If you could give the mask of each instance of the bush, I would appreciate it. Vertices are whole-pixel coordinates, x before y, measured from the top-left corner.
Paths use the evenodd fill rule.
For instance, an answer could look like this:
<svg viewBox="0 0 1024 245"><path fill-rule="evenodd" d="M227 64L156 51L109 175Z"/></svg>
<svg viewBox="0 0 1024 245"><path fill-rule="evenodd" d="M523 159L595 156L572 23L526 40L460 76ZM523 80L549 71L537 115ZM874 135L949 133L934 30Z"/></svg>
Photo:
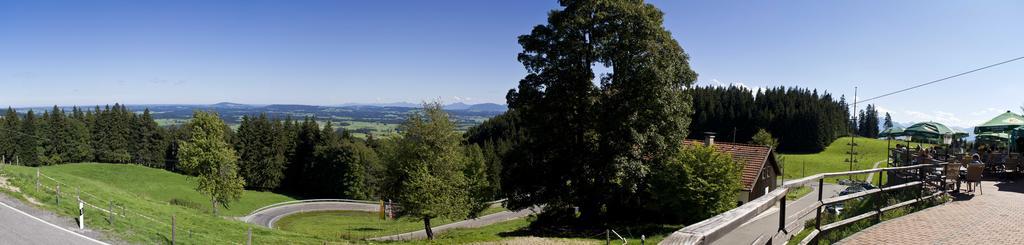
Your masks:
<svg viewBox="0 0 1024 245"><path fill-rule="evenodd" d="M677 154L674 160L670 161L659 169L653 170L652 185L653 211L660 214L663 221L691 223L708 218L735 207L736 203L736 194L740 187L738 166L732 159L730 155L717 152L714 148L701 145L684 146Z"/></svg>
<svg viewBox="0 0 1024 245"><path fill-rule="evenodd" d="M193 209L198 210L202 210L202 206L199 204L189 200L177 198L173 198L168 202L172 205L174 205Z"/></svg>

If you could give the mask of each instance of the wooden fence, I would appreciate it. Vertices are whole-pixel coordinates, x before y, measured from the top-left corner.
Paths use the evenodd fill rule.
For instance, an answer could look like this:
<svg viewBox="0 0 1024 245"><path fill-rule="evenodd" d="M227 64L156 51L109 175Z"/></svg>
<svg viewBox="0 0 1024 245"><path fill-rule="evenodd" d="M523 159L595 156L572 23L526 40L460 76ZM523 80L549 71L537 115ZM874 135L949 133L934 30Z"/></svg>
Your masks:
<svg viewBox="0 0 1024 245"><path fill-rule="evenodd" d="M949 163L943 163L923 164L908 166L870 169L864 170L818 174L800 179L785 182L781 187L743 205L708 219L686 227L669 235L659 244L710 244L724 237L744 224L770 208L777 202L779 206L779 219L778 226L766 231L750 244L786 244L789 238L803 229L803 221L799 218L816 211L814 230L799 244L817 244L819 238L831 230L872 217L879 221L883 213L931 198L940 196L948 191L945 184L930 183L947 180L938 175L930 175L931 169L943 167ZM892 191L917 186L924 190L925 183L933 184L937 190L926 195L921 190L916 198L884 207L880 201L875 203L875 210L853 217L827 224L822 224L822 209L826 206L873 195L880 200L883 194ZM877 179L879 188L864 191L852 194L827 198L823 196L824 178L874 173L880 174ZM801 186L816 180L818 184L817 195L818 201L810 206L797 212L794 220L786 222L786 193L792 188ZM917 179L899 184L882 187L882 174L889 172L901 172L915 172Z"/></svg>

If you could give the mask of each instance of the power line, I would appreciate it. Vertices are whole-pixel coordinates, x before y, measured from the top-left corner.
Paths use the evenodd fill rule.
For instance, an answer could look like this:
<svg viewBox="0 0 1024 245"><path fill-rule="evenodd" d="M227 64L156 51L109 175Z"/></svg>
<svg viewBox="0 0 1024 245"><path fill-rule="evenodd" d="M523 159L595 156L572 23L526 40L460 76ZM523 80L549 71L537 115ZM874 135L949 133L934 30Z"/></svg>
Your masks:
<svg viewBox="0 0 1024 245"><path fill-rule="evenodd" d="M917 85L904 89L892 92L871 98L863 100L858 103L862 103L885 97L899 93L914 89L939 82L950 79L965 75L990 68L1020 60L1024 59L1024 55L1020 57L1014 58L979 68L946 77Z"/></svg>

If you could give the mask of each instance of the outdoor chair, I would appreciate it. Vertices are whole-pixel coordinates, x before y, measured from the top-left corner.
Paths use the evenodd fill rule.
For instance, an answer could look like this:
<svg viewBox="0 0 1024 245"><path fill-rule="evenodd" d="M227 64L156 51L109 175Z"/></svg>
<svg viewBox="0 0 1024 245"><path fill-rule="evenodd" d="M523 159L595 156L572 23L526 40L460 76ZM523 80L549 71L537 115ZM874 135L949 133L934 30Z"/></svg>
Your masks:
<svg viewBox="0 0 1024 245"><path fill-rule="evenodd" d="M959 192L960 188L960 168L961 164L957 163L950 163L945 166L945 185L949 191L954 186L956 191Z"/></svg>
<svg viewBox="0 0 1024 245"><path fill-rule="evenodd" d="M1011 174L1015 174L1015 175L1019 173L1019 159L1017 155L1010 155L1008 159L1006 161L1002 166L1002 173L1004 176L1004 178L1008 177L1007 175Z"/></svg>
<svg viewBox="0 0 1024 245"><path fill-rule="evenodd" d="M965 180L968 185L968 191L973 192L976 187L981 195L983 193L981 186L982 173L984 170L984 165L980 164L969 164L967 167L967 174Z"/></svg>

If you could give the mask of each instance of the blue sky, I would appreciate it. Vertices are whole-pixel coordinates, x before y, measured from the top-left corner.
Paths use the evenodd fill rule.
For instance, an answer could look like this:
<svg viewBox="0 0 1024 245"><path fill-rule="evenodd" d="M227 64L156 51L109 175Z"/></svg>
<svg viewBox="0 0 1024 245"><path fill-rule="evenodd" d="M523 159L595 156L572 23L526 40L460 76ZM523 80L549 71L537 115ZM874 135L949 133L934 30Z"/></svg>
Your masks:
<svg viewBox="0 0 1024 245"><path fill-rule="evenodd" d="M59 104L154 103L214 103L224 101L265 104L274 103L327 104L434 100L503 103L506 92L526 73L515 58L520 49L515 38L545 21L546 13L557 6L556 1L74 1L0 1L0 105L26 106ZM691 57L691 66L700 74L699 85L733 84L751 87L803 86L853 97L853 86L860 86L860 97L867 98L1011 58L1024 55L1024 1L810 1L758 2L650 0L665 12L665 24ZM935 120L957 126L971 126L1007 110L1019 111L1024 99L1024 61L1020 61L875 101L883 111L891 111L898 122Z"/></svg>

